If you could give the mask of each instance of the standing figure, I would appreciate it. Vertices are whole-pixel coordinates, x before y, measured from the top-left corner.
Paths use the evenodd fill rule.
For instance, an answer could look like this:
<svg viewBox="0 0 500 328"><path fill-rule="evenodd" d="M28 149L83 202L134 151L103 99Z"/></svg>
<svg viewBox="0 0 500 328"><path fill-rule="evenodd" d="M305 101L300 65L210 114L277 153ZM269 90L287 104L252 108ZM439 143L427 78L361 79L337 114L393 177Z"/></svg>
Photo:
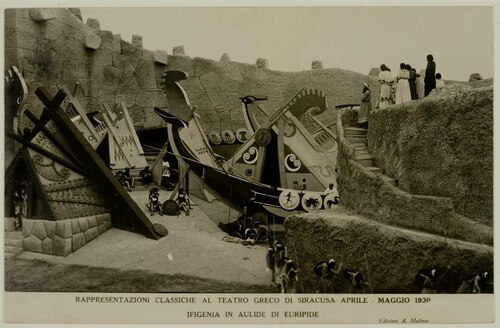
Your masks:
<svg viewBox="0 0 500 328"><path fill-rule="evenodd" d="M170 165L167 159L167 158L166 154L162 159L162 178L161 185L165 186L168 189L166 190L170 190L170 184L169 182L171 174L170 169Z"/></svg>
<svg viewBox="0 0 500 328"><path fill-rule="evenodd" d="M426 56L427 64L427 65L425 73L425 80L424 78L425 86L425 91L424 96L425 96L429 95L432 90L435 89L436 85L436 81L435 77L436 67L433 56L430 54Z"/></svg>
<svg viewBox="0 0 500 328"><path fill-rule="evenodd" d="M387 108L391 104L391 100L392 86L394 83L394 78L388 67L383 63L380 67L381 71L378 77L378 80L381 85L380 94L379 104L379 108L382 109Z"/></svg>
<svg viewBox="0 0 500 328"><path fill-rule="evenodd" d="M282 268L281 273L279 277L279 281L281 286L281 293L285 293L292 294L297 292L298 279L298 275L299 271L295 263L291 259L285 258L285 262Z"/></svg>
<svg viewBox="0 0 500 328"><path fill-rule="evenodd" d="M371 96L369 87L367 83L363 83L363 94L361 100L361 104L360 109L358 115L358 126L365 128L369 127L368 126L368 117L370 112L372 108L371 103Z"/></svg>
<svg viewBox="0 0 500 328"><path fill-rule="evenodd" d="M400 64L400 69L398 73L396 78L397 80L396 99L395 100L396 104L400 104L411 100L411 96L409 84L408 80L409 78L409 72L406 68L406 65L403 63Z"/></svg>
<svg viewBox="0 0 500 328"><path fill-rule="evenodd" d="M418 99L422 99L424 96L424 81L422 76L418 73L416 73L416 80L415 80L417 96Z"/></svg>
<svg viewBox="0 0 500 328"><path fill-rule="evenodd" d="M436 89L440 89L445 87L445 84L443 80L441 79L442 77L440 73L437 73L436 76Z"/></svg>
<svg viewBox="0 0 500 328"><path fill-rule="evenodd" d="M16 188L13 199L14 201L14 211L15 219L14 223L16 229L21 227L22 225L22 221L25 217L26 219L27 203L27 198L26 191L24 187L25 186L23 186Z"/></svg>
<svg viewBox="0 0 500 328"><path fill-rule="evenodd" d="M330 259L328 262L324 261L318 262L315 266L313 270L315 275L319 277L319 284L316 293L334 293L333 282L334 275L338 275L342 267L341 263L337 269L335 269L336 263L334 259Z"/></svg>
<svg viewBox="0 0 500 328"><path fill-rule="evenodd" d="M349 293L365 293L365 286L369 286L370 285L366 282L365 282L364 278L361 273L351 269L347 269L343 270L343 275L346 280L348 280L349 284Z"/></svg>
<svg viewBox="0 0 500 328"><path fill-rule="evenodd" d="M415 100L418 99L417 93L416 90L416 70L413 68L408 64L407 63L406 68L409 72L409 79L408 79L410 90L411 100Z"/></svg>

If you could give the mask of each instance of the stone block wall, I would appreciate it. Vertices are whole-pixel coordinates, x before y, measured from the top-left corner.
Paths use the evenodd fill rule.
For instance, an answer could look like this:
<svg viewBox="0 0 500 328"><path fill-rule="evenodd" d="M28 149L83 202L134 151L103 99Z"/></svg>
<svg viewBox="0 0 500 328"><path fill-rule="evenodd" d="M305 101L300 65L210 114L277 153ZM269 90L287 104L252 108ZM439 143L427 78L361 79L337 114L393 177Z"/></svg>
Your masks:
<svg viewBox="0 0 500 328"><path fill-rule="evenodd" d="M254 64L232 62L228 54L224 54L219 61L187 56L183 46L174 47L171 55L162 50L150 51L142 47L142 37L135 35L130 43L110 31L101 30L99 20L88 18L84 24L79 10L75 8L37 9L6 9L5 67L16 65L22 70L30 93L25 106L39 115L43 107L33 92L38 86L46 86L50 92L55 93L57 84L68 86L72 91L77 81L76 96L89 112L96 110L101 102L110 106L116 102L124 101L136 128L140 130L162 127L164 123L153 111L153 107L167 108L168 104L161 90L162 77L166 69L186 71L191 77L182 83L192 104L198 108L202 125L206 132L220 132L226 129L235 130L245 127L239 98L248 95L266 95L270 98L262 103L262 107L270 111L276 110L287 102L303 88L318 88L326 94L330 108L340 104L360 102L362 85L365 81L370 85L373 95L378 95L379 87L376 77L336 68L321 68L317 62L311 71L291 72L272 71L272 64L264 58L258 58ZM32 125L28 120L21 118L21 127ZM372 100L374 108L378 97L373 96Z"/></svg>
<svg viewBox="0 0 500 328"><path fill-rule="evenodd" d="M23 247L25 251L37 252L51 255L66 256L80 248L84 245L111 228L111 218L109 214L100 214L98 215L58 221L40 220L23 220Z"/></svg>
<svg viewBox="0 0 500 328"><path fill-rule="evenodd" d="M430 96L418 101L414 101L382 110L373 111L369 118L368 149L375 158L376 164L385 171L386 175L398 179L400 188L412 194L439 196L451 198L456 212L480 222L492 225L493 221L493 86L473 88L466 85L453 85L440 90L433 91Z"/></svg>
<svg viewBox="0 0 500 328"><path fill-rule="evenodd" d="M16 66L20 68L27 83L29 96L25 106L39 115L43 105L33 93L38 86L46 86L51 93L57 92L56 85L64 85L76 91L75 95L89 112L98 110L101 103L113 106L115 102L124 101L135 124L140 127L161 126L163 122L150 114L154 106L166 108L166 100L159 86L166 67L166 52L143 49L140 36L134 36L133 43L122 40L120 36L100 29L99 21L91 18L84 23L77 9L22 9L6 9L5 14L5 67ZM29 120L22 118L21 126L30 126ZM79 87L74 88L77 82Z"/></svg>
<svg viewBox="0 0 500 328"><path fill-rule="evenodd" d="M345 139L342 122L353 121L356 117L355 110L342 110L338 118L337 128L339 151L337 163L338 172L337 176L338 190L341 197L342 204L382 223L413 229L472 242L489 244L493 244L493 233L492 228L477 223L466 217L460 215L455 212L452 199L447 197L439 197L422 194L411 194L399 188L394 186L352 159L354 151L350 142ZM372 124L370 120L369 132Z"/></svg>
<svg viewBox="0 0 500 328"><path fill-rule="evenodd" d="M185 89L191 103L197 107L205 133L220 132L226 129L235 130L246 127L242 114L240 98L248 95L267 96L269 100L259 102L259 106L269 112L273 112L283 106L303 88L315 88L323 91L327 98L327 103L330 110L335 111L335 105L350 103L360 103L362 83L367 82L370 86L373 94L378 96L379 90L379 85L376 78L346 70L335 68L319 69L315 68L309 71L289 72L273 71L265 65L247 64L230 61L224 55L220 62L198 57L191 58L185 55L168 56L167 65L168 70L181 70L187 72L190 77L186 80L179 83ZM375 95L372 101L375 108L377 98ZM262 64L262 59L257 61Z"/></svg>
<svg viewBox="0 0 500 328"><path fill-rule="evenodd" d="M316 263L334 258L337 264L342 263L344 267L360 271L368 282L368 272L374 293L419 293L413 280L420 269L451 265L450 275L445 280L450 293L456 292L462 274L476 274L493 269L493 247L465 242L385 225L340 210L334 211L313 214L293 215L285 220L287 256L298 264L305 292L314 293L318 285L317 279L313 272L313 268ZM337 275L334 281L335 293L348 293L348 285L343 277Z"/></svg>

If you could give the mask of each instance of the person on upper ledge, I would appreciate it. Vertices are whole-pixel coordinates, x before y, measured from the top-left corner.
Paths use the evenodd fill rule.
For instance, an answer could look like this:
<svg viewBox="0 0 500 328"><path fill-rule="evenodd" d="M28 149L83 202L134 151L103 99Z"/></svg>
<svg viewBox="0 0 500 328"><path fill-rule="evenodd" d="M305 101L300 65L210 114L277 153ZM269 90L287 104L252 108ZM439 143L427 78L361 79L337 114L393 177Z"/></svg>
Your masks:
<svg viewBox="0 0 500 328"><path fill-rule="evenodd" d="M392 85L394 82L394 78L389 68L383 63L380 67L381 71L378 76L378 80L381 85L380 91L379 104L379 108L382 109L387 108L391 103L391 99Z"/></svg>
<svg viewBox="0 0 500 328"><path fill-rule="evenodd" d="M372 108L371 103L371 96L369 87L367 83L363 83L363 94L361 100L361 105L358 114L358 127L363 128L368 128L368 117L370 112Z"/></svg>
<svg viewBox="0 0 500 328"><path fill-rule="evenodd" d="M440 89L445 87L445 84L440 73L437 73L435 77L436 77L436 89Z"/></svg>
<svg viewBox="0 0 500 328"><path fill-rule="evenodd" d="M409 83L408 78L409 80L410 74L406 67L407 67L405 63L401 63L400 66L400 70L399 70L396 78L397 82L396 95L396 104L400 104L406 102L411 101L411 95Z"/></svg>
<svg viewBox="0 0 500 328"><path fill-rule="evenodd" d="M426 96L429 95L432 90L436 88L436 81L435 76L436 68L436 64L432 55L430 54L426 56L427 62L427 67L425 72L425 76L424 80L425 84L425 91L424 95Z"/></svg>

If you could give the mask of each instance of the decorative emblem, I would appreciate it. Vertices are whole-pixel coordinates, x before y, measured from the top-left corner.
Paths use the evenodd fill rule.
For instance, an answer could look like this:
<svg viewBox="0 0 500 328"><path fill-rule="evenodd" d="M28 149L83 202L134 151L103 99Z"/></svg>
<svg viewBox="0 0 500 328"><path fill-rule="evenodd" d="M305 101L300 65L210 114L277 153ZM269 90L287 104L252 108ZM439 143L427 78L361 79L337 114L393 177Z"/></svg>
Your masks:
<svg viewBox="0 0 500 328"><path fill-rule="evenodd" d="M259 154L257 148L252 146L248 151L243 154L243 159L246 164L254 164L258 160Z"/></svg>
<svg viewBox="0 0 500 328"><path fill-rule="evenodd" d="M225 143L229 144L233 144L236 140L236 138L234 134L231 130L224 130L222 133L222 138Z"/></svg>
<svg viewBox="0 0 500 328"><path fill-rule="evenodd" d="M325 196L324 201L324 208L327 209L333 209L338 207L339 201L339 195L336 189L334 191Z"/></svg>
<svg viewBox="0 0 500 328"><path fill-rule="evenodd" d="M220 145L222 143L222 139L219 133L213 132L212 132L208 134L208 138L210 142L211 143L215 145Z"/></svg>
<svg viewBox="0 0 500 328"><path fill-rule="evenodd" d="M255 133L255 141L256 145L260 147L264 147L268 145L270 143L272 138L271 133L268 129L262 128Z"/></svg>
<svg viewBox="0 0 500 328"><path fill-rule="evenodd" d="M243 128L241 128L237 130L235 134L236 134L236 138L239 142L243 143L248 140L248 133L247 129Z"/></svg>
<svg viewBox="0 0 500 328"><path fill-rule="evenodd" d="M279 200L280 205L286 210L294 210L298 206L300 202L300 198L299 194L296 190L290 189L285 189L280 193Z"/></svg>
<svg viewBox="0 0 500 328"><path fill-rule="evenodd" d="M290 154L285 157L285 165L288 171L293 172L297 172L301 167L301 161L297 158L295 154Z"/></svg>
<svg viewBox="0 0 500 328"><path fill-rule="evenodd" d="M322 199L321 194L310 192L306 192L303 196L301 202L303 208L308 212L321 209L323 203Z"/></svg>

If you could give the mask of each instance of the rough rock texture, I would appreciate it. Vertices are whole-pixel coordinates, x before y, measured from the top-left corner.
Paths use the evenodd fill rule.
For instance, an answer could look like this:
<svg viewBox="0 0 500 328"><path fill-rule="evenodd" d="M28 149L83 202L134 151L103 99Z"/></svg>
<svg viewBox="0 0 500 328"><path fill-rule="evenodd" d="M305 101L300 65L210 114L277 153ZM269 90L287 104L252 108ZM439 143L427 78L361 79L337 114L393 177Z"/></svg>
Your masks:
<svg viewBox="0 0 500 328"><path fill-rule="evenodd" d="M471 73L468 82L474 82L479 80L483 80L483 79L480 73Z"/></svg>
<svg viewBox="0 0 500 328"><path fill-rule="evenodd" d="M270 112L278 109L289 101L303 88L313 88L322 90L326 94L329 110L324 112L335 112L334 107L341 104L352 103L360 103L362 82L368 82L374 95L379 93L379 85L376 78L350 71L335 68L297 72L283 72L260 68L255 65L233 62L226 62L222 64L216 61L197 57L192 58L187 56L169 56L167 66L168 70L182 70L188 73L190 77L179 84L185 89L192 105L196 105L205 132L220 132L226 129L235 130L246 127L241 111L241 103L239 98L248 95L267 95L269 100L260 102L259 106ZM376 97L372 97L373 107L375 107Z"/></svg>
<svg viewBox="0 0 500 328"><path fill-rule="evenodd" d="M259 60L259 64L248 64L233 62L226 53L218 61L186 56L183 46L174 47L172 56L163 51L142 49L138 37L133 43L122 40L119 34L101 30L98 20L88 19L86 25L78 16L78 11L58 8L33 13L43 21L35 21L31 18L29 9L7 9L5 23L5 68L15 65L22 69L30 92L25 106L39 116L43 106L33 92L38 86L46 86L51 93L57 92L56 84L65 85L72 89L76 82L80 84L75 97L90 111L96 111L100 102L112 107L115 102L124 101L136 128L140 130L163 127L164 123L153 111L153 107L167 108L166 98L161 89L162 76L167 68L187 71L190 78L182 83L192 104L197 107L203 127L207 133L214 131L219 133L226 129L236 130L246 126L240 110L242 104L238 98L248 95L266 95L270 98L262 103L262 107L271 112L285 104L303 88L314 88L322 90L328 98L329 109L340 104L360 102L362 84L367 81L374 95L378 95L379 85L375 77L335 68L316 69L299 72L284 72L268 70L266 60ZM21 117L21 128L32 125L27 119ZM373 96L371 105L375 107L377 97Z"/></svg>
<svg viewBox="0 0 500 328"><path fill-rule="evenodd" d="M72 89L76 82L80 84L75 97L90 111L97 110L100 102L112 107L116 101L124 101L135 123L140 127L158 127L164 125L157 117L153 117L153 107L166 108L166 100L160 89L160 81L156 78L165 72L166 52L156 53L141 49L139 39L135 36L135 44L121 40L120 35L114 35L109 31L101 31L99 22L94 19L88 19L86 24L81 20L76 9L57 8L48 10L32 9L7 9L5 21L5 68L15 65L20 68L27 83L29 95L25 106L39 116L43 105L33 93L38 86L45 86L53 95L57 91L56 84L64 85ZM31 122L21 115L21 129L25 126L31 126ZM146 112L151 113L146 119L143 114ZM144 102L144 98L152 100L148 103Z"/></svg>
<svg viewBox="0 0 500 328"><path fill-rule="evenodd" d="M358 216L354 216L345 209L339 208L338 210L319 213L289 216L285 221L287 255L298 264L306 293L314 293L317 287L317 279L313 272L313 267L317 262L334 258L337 263L343 263L344 268L350 268L361 272L368 281L367 268L368 268L374 293L414 293L418 292L414 283L415 276L420 269L448 265L467 274L491 270L493 265L493 247L460 241L384 225ZM341 276L334 279L335 293L348 293L348 285Z"/></svg>
<svg viewBox="0 0 500 328"><path fill-rule="evenodd" d="M337 160L338 176L337 174L338 189L343 205L352 208L374 220L384 223L450 237L472 242L489 244L493 244L493 230L491 226L480 224L455 212L452 199L447 197L430 196L423 193L413 194L393 185L357 162L353 159L354 149L351 143L345 139L343 126L357 121L357 110L342 110L338 118L337 126L339 153ZM372 132L372 121L370 121L369 136ZM438 184L442 181L440 177L433 181ZM397 111L393 113L398 117L403 111ZM387 125L387 130L392 126Z"/></svg>
<svg viewBox="0 0 500 328"><path fill-rule="evenodd" d="M375 67L371 69L368 75L370 76L377 77L380 73L380 69L379 67Z"/></svg>
<svg viewBox="0 0 500 328"><path fill-rule="evenodd" d="M368 148L376 160L377 165L384 170L386 175L399 179L400 188L413 194L438 196L452 198L456 212L483 223L492 224L493 216L493 87L473 88L463 85L455 85L439 90L434 90L430 97L397 106L393 106L383 110L373 111L370 117L370 126L368 134Z"/></svg>
<svg viewBox="0 0 500 328"><path fill-rule="evenodd" d="M111 218L109 214L101 214L99 215L58 221L38 220L33 220L27 219L23 220L23 247L25 251L37 252L52 255L66 256L72 252L75 251L111 228Z"/></svg>

